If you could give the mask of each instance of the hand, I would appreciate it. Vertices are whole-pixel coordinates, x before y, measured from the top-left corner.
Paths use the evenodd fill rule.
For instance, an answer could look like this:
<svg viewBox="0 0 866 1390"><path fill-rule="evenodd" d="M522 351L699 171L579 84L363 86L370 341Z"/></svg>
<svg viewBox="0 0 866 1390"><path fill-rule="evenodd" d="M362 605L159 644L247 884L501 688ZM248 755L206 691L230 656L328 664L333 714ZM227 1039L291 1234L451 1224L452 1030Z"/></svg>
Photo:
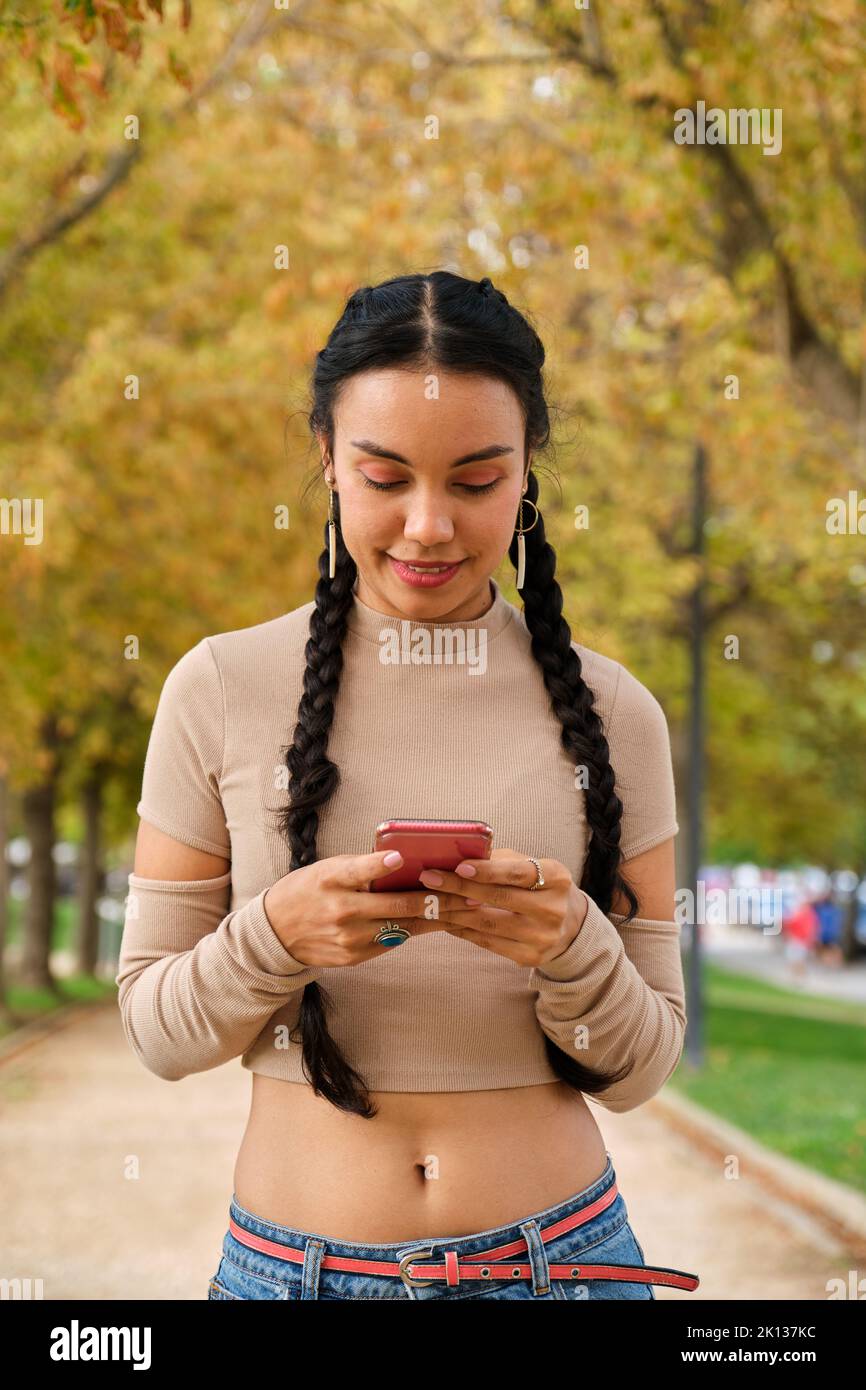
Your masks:
<svg viewBox="0 0 866 1390"><path fill-rule="evenodd" d="M463 859L455 872L425 870L419 877L429 887L442 889L447 901L440 906L439 920L453 934L509 958L523 966L541 966L569 948L583 924L590 903L585 893L576 885L568 869L556 860L538 858L546 885L530 892L537 878L535 866L527 857L510 849L497 848L489 860ZM476 902L478 906L465 905L455 910L448 905L454 894ZM475 875L468 878L458 871L468 865L475 869Z"/></svg>
<svg viewBox="0 0 866 1390"><path fill-rule="evenodd" d="M311 966L352 966L401 948L374 943L374 937L389 919L409 929L413 936L443 928L439 920L426 915L431 894L429 889L369 892L369 884L399 866L384 864L387 850L361 855L346 854L328 857L292 871L269 887L263 899L266 917L285 949L303 964ZM446 910L459 908L464 900L456 895L442 894L441 907Z"/></svg>

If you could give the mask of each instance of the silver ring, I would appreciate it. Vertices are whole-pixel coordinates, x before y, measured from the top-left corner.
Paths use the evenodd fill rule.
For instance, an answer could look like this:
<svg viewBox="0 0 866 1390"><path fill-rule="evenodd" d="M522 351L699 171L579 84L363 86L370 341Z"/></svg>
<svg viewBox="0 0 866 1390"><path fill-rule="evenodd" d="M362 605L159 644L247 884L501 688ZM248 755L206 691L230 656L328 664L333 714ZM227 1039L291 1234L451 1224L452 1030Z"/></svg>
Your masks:
<svg viewBox="0 0 866 1390"><path fill-rule="evenodd" d="M377 933L373 940L373 944L378 944L391 947L401 944L410 938L411 934L407 929L401 927L398 923L387 920L385 924Z"/></svg>
<svg viewBox="0 0 866 1390"><path fill-rule="evenodd" d="M545 881L539 861L535 858L531 856L527 856L529 860L533 863L536 869L537 878L536 883L531 886L529 891L535 891L539 888L545 886Z"/></svg>

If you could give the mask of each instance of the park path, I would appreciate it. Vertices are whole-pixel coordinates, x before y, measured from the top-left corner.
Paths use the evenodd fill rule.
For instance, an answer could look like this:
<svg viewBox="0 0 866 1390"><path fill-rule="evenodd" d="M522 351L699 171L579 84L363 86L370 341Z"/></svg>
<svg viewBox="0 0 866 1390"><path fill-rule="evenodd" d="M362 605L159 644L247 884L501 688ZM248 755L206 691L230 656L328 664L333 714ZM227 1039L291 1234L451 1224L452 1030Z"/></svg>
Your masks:
<svg viewBox="0 0 866 1390"><path fill-rule="evenodd" d="M43 1279L44 1298L204 1300L208 1280L216 1268L227 1223L235 1156L248 1114L250 1078L238 1061L175 1083L160 1080L142 1068L125 1041L116 1005L79 1011L65 1025L0 1062L0 1176L6 1196L0 1276ZM595 1108L631 1219L648 1262L696 1272L703 1282L695 1294L656 1289L658 1299L809 1300L826 1298L826 1281L857 1267L852 1256L745 1175L732 1182L719 1162L703 1154L650 1104L620 1116ZM134 1163L138 1177L126 1176Z"/></svg>
<svg viewBox="0 0 866 1390"><path fill-rule="evenodd" d="M814 954L809 957L801 975L796 974L784 956L781 937L763 933L751 926L738 925L706 926L703 931L705 957L720 966L789 990L823 997L830 1001L844 1001L866 1006L866 955L861 954L855 961L836 966L817 959Z"/></svg>

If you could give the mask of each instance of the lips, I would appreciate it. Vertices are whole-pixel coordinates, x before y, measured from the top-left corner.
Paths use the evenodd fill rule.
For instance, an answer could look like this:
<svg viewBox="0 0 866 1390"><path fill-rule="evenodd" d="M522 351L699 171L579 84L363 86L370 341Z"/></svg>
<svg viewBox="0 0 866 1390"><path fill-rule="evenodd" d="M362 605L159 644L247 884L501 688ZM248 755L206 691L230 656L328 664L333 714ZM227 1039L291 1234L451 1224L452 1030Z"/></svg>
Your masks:
<svg viewBox="0 0 866 1390"><path fill-rule="evenodd" d="M423 569L448 569L463 562L460 560L450 560L432 561L412 560L402 559L399 557L390 556L389 552L389 557L397 561L398 563L406 565L412 568Z"/></svg>
<svg viewBox="0 0 866 1390"><path fill-rule="evenodd" d="M418 588L432 588L448 582L457 574L463 561L443 562L410 562L397 559L386 552L395 575L408 585ZM412 567L417 564L417 568Z"/></svg>

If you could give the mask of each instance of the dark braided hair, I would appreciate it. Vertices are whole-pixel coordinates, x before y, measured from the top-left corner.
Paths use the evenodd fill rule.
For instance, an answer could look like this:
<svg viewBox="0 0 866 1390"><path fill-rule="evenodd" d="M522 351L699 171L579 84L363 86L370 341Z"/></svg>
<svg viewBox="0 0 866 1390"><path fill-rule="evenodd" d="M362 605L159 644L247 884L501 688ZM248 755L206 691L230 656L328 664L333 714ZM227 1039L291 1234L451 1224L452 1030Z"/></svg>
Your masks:
<svg viewBox="0 0 866 1390"><path fill-rule="evenodd" d="M479 283L446 271L401 276L354 291L315 362L309 427L333 448L335 406L340 389L354 373L381 368L438 369L493 376L512 386L526 418L524 451L546 447L551 434L543 387L544 345L528 321L485 276ZM546 539L541 513L526 534L526 582L521 592L532 649L562 728L562 744L575 764L587 767L586 811L590 840L580 886L607 915L617 891L629 902L628 922L638 912L638 899L619 871L622 803L617 796L606 737L563 614L563 596L555 576L556 554ZM293 741L286 754L289 804L280 811L279 827L291 845L291 870L315 863L319 811L339 784L339 770L326 754L343 665L343 647L358 569L343 542L339 521L339 492L333 494L337 549L335 577L329 580L327 540L318 562L319 574L305 655L306 666ZM317 982L306 984L292 1040L302 1044L305 1075L316 1092L338 1108L371 1119L377 1112L363 1079L348 1062L329 1034L324 1009L332 1002ZM559 1078L590 1095L604 1090L628 1073L592 1071L561 1050L545 1035L547 1057ZM525 501L536 502L539 482L530 468ZM509 559L517 566L517 535L509 547Z"/></svg>

